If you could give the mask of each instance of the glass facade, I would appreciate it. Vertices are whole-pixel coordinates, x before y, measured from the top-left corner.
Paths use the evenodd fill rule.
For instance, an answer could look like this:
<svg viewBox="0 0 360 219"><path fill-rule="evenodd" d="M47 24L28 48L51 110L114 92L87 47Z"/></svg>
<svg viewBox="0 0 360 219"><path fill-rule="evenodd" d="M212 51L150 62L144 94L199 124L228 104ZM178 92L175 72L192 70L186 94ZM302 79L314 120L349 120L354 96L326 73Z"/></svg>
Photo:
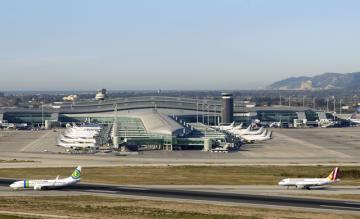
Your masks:
<svg viewBox="0 0 360 219"><path fill-rule="evenodd" d="M294 119L297 119L298 117L296 112L290 111L258 111L257 113L257 117L260 121L265 122L284 122L293 123Z"/></svg>
<svg viewBox="0 0 360 219"><path fill-rule="evenodd" d="M319 116L318 113L310 110L307 110L306 112L305 110L305 114L308 121L314 121L319 120Z"/></svg>
<svg viewBox="0 0 360 219"><path fill-rule="evenodd" d="M5 112L3 116L3 120L5 120L9 122L10 123L26 123L34 125L37 124L42 124L43 121L53 119L53 118L51 113L33 113L13 112Z"/></svg>
<svg viewBox="0 0 360 219"><path fill-rule="evenodd" d="M105 116L103 117L82 116L78 116L75 114L70 115L66 114L55 115L50 113L44 112L45 113L37 112L5 112L3 115L3 120L6 120L11 123L27 123L32 125L36 124L40 124L46 120L57 120L62 123L83 122L87 122L105 124L113 123L114 118ZM234 120L237 122L243 122L247 124L251 123L254 119L258 119L263 122L284 122L293 123L294 119L298 119L297 111L285 110L257 110L259 111L239 115L235 115ZM220 116L207 115L199 114L198 117L195 113L195 115L185 115L179 116L180 119L189 123L194 123L198 122L211 125L217 124ZM319 119L318 114L311 110L301 111L304 112L308 121L315 121ZM330 117L328 113L326 117ZM121 119L124 121L124 118Z"/></svg>

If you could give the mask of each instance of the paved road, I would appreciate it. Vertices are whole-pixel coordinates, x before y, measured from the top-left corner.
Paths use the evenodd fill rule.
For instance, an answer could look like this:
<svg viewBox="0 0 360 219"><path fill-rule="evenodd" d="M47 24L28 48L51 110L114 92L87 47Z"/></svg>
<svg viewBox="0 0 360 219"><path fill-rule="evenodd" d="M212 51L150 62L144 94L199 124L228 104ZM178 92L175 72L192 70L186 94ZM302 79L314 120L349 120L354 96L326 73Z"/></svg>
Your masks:
<svg viewBox="0 0 360 219"><path fill-rule="evenodd" d="M185 200L208 201L212 201L226 203L239 203L250 204L267 205L281 207L296 207L317 209L322 210L326 209L333 210L337 210L350 211L360 213L360 202L323 199L286 197L271 195L260 195L232 193L223 192L201 191L190 190L184 189L162 188L138 187L132 186L123 186L79 183L81 184L70 186L63 189L65 191L85 192L93 194L103 194L124 195L161 198L172 198ZM0 186L8 186L14 180L4 179L0 179Z"/></svg>

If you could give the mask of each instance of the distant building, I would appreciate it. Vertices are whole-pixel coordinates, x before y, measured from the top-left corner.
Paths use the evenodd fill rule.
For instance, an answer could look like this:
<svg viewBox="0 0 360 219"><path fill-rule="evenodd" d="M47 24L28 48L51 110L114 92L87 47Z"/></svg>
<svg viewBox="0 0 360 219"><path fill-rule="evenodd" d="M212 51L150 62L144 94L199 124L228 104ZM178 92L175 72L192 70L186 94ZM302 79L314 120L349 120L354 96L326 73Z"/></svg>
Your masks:
<svg viewBox="0 0 360 219"><path fill-rule="evenodd" d="M4 93L2 92L0 92L0 97L4 97Z"/></svg>
<svg viewBox="0 0 360 219"><path fill-rule="evenodd" d="M71 95L63 97L63 101L69 101L73 102L77 100L78 96L76 95Z"/></svg>
<svg viewBox="0 0 360 219"><path fill-rule="evenodd" d="M101 89L97 90L97 92L95 98L97 100L105 100L107 92L107 90L105 89Z"/></svg>
<svg viewBox="0 0 360 219"><path fill-rule="evenodd" d="M300 90L312 90L313 88L313 82L310 80L306 81L305 81L301 83Z"/></svg>

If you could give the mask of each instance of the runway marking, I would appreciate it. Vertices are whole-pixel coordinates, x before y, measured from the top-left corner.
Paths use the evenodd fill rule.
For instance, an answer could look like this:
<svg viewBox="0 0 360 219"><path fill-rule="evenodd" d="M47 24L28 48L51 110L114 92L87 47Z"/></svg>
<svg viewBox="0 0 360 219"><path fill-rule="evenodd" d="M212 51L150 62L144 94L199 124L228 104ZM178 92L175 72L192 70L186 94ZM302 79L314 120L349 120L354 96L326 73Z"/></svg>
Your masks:
<svg viewBox="0 0 360 219"><path fill-rule="evenodd" d="M52 132L47 132L35 140L24 147L19 151L23 152L29 148L30 147L35 145L36 143L41 142L42 139L48 135L52 134L50 133Z"/></svg>
<svg viewBox="0 0 360 219"><path fill-rule="evenodd" d="M84 190L87 192L99 193L103 193L116 194L117 192L118 191L113 191L99 190Z"/></svg>
<svg viewBox="0 0 360 219"><path fill-rule="evenodd" d="M343 203L354 205L359 205L360 207L360 203L352 202L345 202Z"/></svg>
<svg viewBox="0 0 360 219"><path fill-rule="evenodd" d="M350 209L359 211L360 209L360 208L354 207L339 206L333 205L319 205L322 207L330 208L337 209L341 208L342 209Z"/></svg>
<svg viewBox="0 0 360 219"><path fill-rule="evenodd" d="M322 150L322 151L332 155L341 157L342 158L351 158L351 156L343 153L341 152L326 148L326 147L321 146L305 141L304 140L295 138L287 135L283 133L277 133L279 132L275 133L280 136L288 138L289 141L291 141L296 144L300 144L304 146L306 146L310 148Z"/></svg>

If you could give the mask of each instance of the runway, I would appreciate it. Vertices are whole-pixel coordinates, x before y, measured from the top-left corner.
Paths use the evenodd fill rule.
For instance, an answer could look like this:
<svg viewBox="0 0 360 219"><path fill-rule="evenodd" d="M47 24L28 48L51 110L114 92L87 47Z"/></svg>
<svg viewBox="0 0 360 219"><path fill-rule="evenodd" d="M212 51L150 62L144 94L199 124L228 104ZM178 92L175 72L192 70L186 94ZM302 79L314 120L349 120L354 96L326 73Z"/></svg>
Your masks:
<svg viewBox="0 0 360 219"><path fill-rule="evenodd" d="M360 213L360 202L354 201L328 200L328 199L288 197L272 195L248 194L231 193L227 192L211 191L202 191L180 188L155 188L147 187L125 186L108 185L92 184L80 183L62 189L61 191L67 192L65 191L79 192L92 195L101 194L136 196L157 198L205 201L211 201L224 203L249 204L263 205L279 207L287 207L308 208L320 210L335 210L348 211ZM0 179L0 185L4 187L8 185L15 180L4 179ZM36 191L40 193L44 191Z"/></svg>

